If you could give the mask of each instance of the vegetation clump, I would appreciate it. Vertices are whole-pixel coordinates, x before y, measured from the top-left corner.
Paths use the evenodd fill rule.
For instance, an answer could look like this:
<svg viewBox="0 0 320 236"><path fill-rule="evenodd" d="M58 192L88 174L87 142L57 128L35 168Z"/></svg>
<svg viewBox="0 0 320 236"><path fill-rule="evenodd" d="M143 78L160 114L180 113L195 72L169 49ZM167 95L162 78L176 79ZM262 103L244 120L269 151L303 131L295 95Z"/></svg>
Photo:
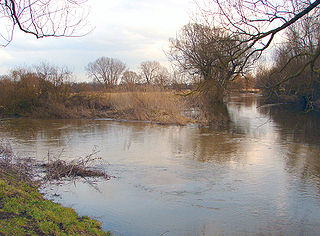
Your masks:
<svg viewBox="0 0 320 236"><path fill-rule="evenodd" d="M320 1L274 1L268 0L262 1L214 0L200 9L201 19L206 28L211 27L220 29L228 38L219 38L215 41L206 36L203 41L211 40L206 44L200 44L205 46L203 51L201 47L195 47L197 40L202 39L201 35L192 34L188 32L199 32L184 29L183 34L173 41L174 54L174 59L191 72L203 71L203 79L214 68L218 66L218 72L221 68L221 74L228 74L233 71L235 75L247 75L250 71L255 73L257 78L257 88L261 90L268 103L292 103L297 107L307 111L320 111L320 85L319 81L320 69L320 40L319 33L320 28L319 7ZM221 47L213 47L220 49L219 55L214 51L209 50L211 45L219 45L220 42ZM226 84L216 72L212 77ZM274 60L268 60L271 55L271 51L274 56ZM217 57L220 62L223 58L223 63L212 60ZM209 36L215 35L211 31ZM189 61L197 63L184 63ZM220 87L213 86L215 90ZM209 64L209 68L204 67ZM256 70L260 66L260 71Z"/></svg>
<svg viewBox="0 0 320 236"><path fill-rule="evenodd" d="M69 83L70 73L67 69L51 66L46 64L42 64L31 69L17 69L0 79L0 116L42 118L66 119L73 118L105 118L148 121L164 124L176 124L183 125L191 121L183 115L183 111L190 108L181 96L176 95L174 91L153 85L131 84L106 89L104 84L83 84Z"/></svg>
<svg viewBox="0 0 320 236"><path fill-rule="evenodd" d="M112 177L103 171L93 167L91 164L95 162L98 158L94 156L98 153L95 151L89 154L84 157L72 160L68 162L57 158L53 161L49 161L46 163L41 165L45 170L45 175L44 179L47 181L54 180L60 180L65 177L74 178L79 177L83 178L90 177L102 177L108 180Z"/></svg>
<svg viewBox="0 0 320 236"><path fill-rule="evenodd" d="M38 190L38 185L30 177L30 172L25 168L21 168L22 165L17 162L9 145L1 141L0 150L0 235L111 235L111 233L102 231L100 223L85 216L80 218L72 208L65 208L60 205L44 199L42 195Z"/></svg>
<svg viewBox="0 0 320 236"><path fill-rule="evenodd" d="M110 118L132 120L149 121L164 124L173 124L184 125L193 120L183 115L183 111L190 108L190 107L183 98L170 91L158 91L149 89L149 91L141 92L108 93L104 95L109 102L110 106L109 115Z"/></svg>

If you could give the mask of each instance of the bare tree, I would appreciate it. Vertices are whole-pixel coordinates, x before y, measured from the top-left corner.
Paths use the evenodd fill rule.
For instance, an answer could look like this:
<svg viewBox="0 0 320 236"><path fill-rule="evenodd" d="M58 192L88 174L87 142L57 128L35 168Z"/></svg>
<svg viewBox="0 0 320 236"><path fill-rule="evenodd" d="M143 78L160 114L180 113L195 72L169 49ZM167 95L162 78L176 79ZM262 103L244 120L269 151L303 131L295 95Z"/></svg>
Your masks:
<svg viewBox="0 0 320 236"><path fill-rule="evenodd" d="M296 24L289 26L286 32L286 39L278 46L276 51L273 65L271 68L260 70L259 76L258 85L266 95L269 102L277 101L294 103L299 104L306 110L320 110L320 69L320 59L314 56L319 49L320 41L320 15L316 13L320 10L315 9L312 13L296 22Z"/></svg>
<svg viewBox="0 0 320 236"><path fill-rule="evenodd" d="M172 88L178 90L182 90L187 88L193 81L193 77L187 76L189 75L188 73L184 73L179 71L179 68L173 68L172 72L171 73L171 82L170 80L171 86Z"/></svg>
<svg viewBox="0 0 320 236"><path fill-rule="evenodd" d="M121 82L125 84L131 85L138 84L141 80L141 78L136 72L128 70L124 72L121 79Z"/></svg>
<svg viewBox="0 0 320 236"><path fill-rule="evenodd" d="M37 75L40 78L50 82L55 87L61 86L63 84L70 80L72 73L67 67L60 67L53 65L48 64L48 63L43 62L34 67Z"/></svg>
<svg viewBox="0 0 320 236"><path fill-rule="evenodd" d="M233 36L241 39L237 44L238 49L234 57L237 58L245 55L246 59L243 64L244 66L253 57L258 58L270 47L275 40L276 36L290 27L295 27L302 19L310 16L310 13L315 12L317 16L318 8L320 0L313 1L309 0L284 0L280 1L274 0L211 0L211 4L203 8L201 12L205 19L208 21L212 20L215 24L224 29ZM310 57L302 66L298 72L290 75L283 79L278 85L297 76L298 74L303 72L306 67L310 66L313 71L318 70L314 66L314 61L318 59L320 55L320 48L318 44L317 47L313 52L309 52Z"/></svg>
<svg viewBox="0 0 320 236"><path fill-rule="evenodd" d="M105 85L106 88L111 88L117 85L118 85L121 76L124 71L125 71L126 67L125 63L117 59L106 57L101 57L99 58L93 62L89 63L87 67L86 66L86 70L89 76L98 82Z"/></svg>
<svg viewBox="0 0 320 236"><path fill-rule="evenodd" d="M45 62L43 62L38 65L33 66L31 70L38 79L40 83L41 91L41 96L48 96L50 93L50 97L55 99L57 101L64 100L69 92L70 87L68 83L72 77L72 73L67 67L63 66L52 65Z"/></svg>
<svg viewBox="0 0 320 236"><path fill-rule="evenodd" d="M168 70L165 66L160 65L159 69L158 67L158 72L156 78L155 76L153 84L158 85L158 86L163 87L167 86L170 82L171 78L171 76Z"/></svg>
<svg viewBox="0 0 320 236"><path fill-rule="evenodd" d="M70 36L79 36L85 33L81 32L86 25L87 10L83 6L87 0L0 0L0 45L5 46L9 44L12 41L15 28L17 28L23 32L35 36L36 38Z"/></svg>
<svg viewBox="0 0 320 236"><path fill-rule="evenodd" d="M197 90L205 94L211 102L218 103L223 103L224 96L230 82L234 79L237 74L245 72L245 70L250 64L243 65L246 57L237 55L239 48L237 45L238 39L234 38L223 29L202 24L192 23L184 26L178 34L176 38L170 40L170 45L169 58L180 67L183 72L187 72L196 77L200 77L201 81L198 86Z"/></svg>
<svg viewBox="0 0 320 236"><path fill-rule="evenodd" d="M165 85L169 80L169 73L166 67L162 66L159 62L155 61L145 61L140 64L140 69L141 77L145 80L147 84L160 85Z"/></svg>
<svg viewBox="0 0 320 236"><path fill-rule="evenodd" d="M70 96L69 90L70 88L69 84L65 83L69 78L72 73L63 67L54 66L44 63L36 66L17 68L11 71L9 75L6 76L7 80L2 82L2 87L0 93L1 104L5 107L9 113L26 114L30 114L34 112L38 112L44 116L47 116L52 108L53 113L58 115L58 110L62 107L64 107L64 103ZM66 110L59 110L62 112Z"/></svg>

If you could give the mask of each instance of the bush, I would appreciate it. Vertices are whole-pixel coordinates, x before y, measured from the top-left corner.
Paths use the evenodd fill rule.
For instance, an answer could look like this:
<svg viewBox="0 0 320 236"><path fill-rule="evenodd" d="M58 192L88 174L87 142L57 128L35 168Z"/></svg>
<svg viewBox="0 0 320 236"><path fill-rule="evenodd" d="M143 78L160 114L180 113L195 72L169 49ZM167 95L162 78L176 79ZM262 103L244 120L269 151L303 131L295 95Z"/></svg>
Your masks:
<svg viewBox="0 0 320 236"><path fill-rule="evenodd" d="M67 84L61 83L56 83L50 80L46 77L42 75L31 70L21 69L13 70L10 75L3 77L0 81L0 98L1 110L3 114L12 115L18 115L27 116L35 112L41 107L48 107L52 104L58 103L62 103L66 99L68 95L68 88Z"/></svg>

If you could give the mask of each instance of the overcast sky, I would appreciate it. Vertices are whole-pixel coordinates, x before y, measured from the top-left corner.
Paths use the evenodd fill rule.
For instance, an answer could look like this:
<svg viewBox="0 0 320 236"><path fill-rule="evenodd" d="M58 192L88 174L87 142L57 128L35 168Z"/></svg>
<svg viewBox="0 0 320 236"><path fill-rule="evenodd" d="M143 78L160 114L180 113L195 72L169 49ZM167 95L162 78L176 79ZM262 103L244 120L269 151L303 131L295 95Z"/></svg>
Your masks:
<svg viewBox="0 0 320 236"><path fill-rule="evenodd" d="M190 21L190 16L196 8L193 0L93 0L89 0L90 11L89 20L92 26L95 27L93 32L86 36L79 38L57 38L35 39L32 35L27 35L16 30L13 41L5 48L0 48L0 74L7 74L11 68L22 66L30 66L44 61L59 66L66 65L81 80L85 79L85 72L84 67L89 63L102 56L117 58L126 63L129 68L134 70L142 61L149 60L155 60L165 63L167 59L164 53L167 47L169 38L174 37L176 33L182 26Z"/></svg>

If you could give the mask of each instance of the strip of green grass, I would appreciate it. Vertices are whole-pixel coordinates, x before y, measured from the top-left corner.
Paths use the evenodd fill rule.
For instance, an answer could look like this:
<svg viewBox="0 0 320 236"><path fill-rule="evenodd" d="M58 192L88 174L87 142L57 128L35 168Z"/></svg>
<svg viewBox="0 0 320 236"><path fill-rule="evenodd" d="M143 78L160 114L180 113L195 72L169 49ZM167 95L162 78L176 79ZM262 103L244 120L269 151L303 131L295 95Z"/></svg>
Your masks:
<svg viewBox="0 0 320 236"><path fill-rule="evenodd" d="M95 220L93 220L88 217L79 217L72 208L65 208L60 205L44 199L42 195L38 191L37 187L32 184L26 179L24 179L12 170L4 169L0 166L0 235L111 235L110 231L106 233L101 230L101 224Z"/></svg>

